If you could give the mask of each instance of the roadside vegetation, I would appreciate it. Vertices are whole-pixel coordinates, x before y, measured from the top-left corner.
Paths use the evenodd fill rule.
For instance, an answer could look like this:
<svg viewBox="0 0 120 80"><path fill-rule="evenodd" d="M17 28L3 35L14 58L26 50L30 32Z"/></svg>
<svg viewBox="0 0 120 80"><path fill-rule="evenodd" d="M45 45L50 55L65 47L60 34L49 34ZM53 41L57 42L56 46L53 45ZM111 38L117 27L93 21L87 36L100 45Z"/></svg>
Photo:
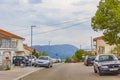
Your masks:
<svg viewBox="0 0 120 80"><path fill-rule="evenodd" d="M96 15L92 17L92 23L91 21L92 29L97 32L100 31L102 31L104 36L104 41L110 45L116 45L116 49L115 49L112 51L116 50L116 53L119 57L120 55L119 49L120 39L120 0L100 0L99 5L97 8L98 8L95 14Z"/></svg>
<svg viewBox="0 0 120 80"><path fill-rule="evenodd" d="M72 58L68 57L65 59L65 63L67 63L74 62L74 63L78 62L82 62L83 61L85 56L88 55L90 55L90 52L80 49L81 50L77 50L73 55Z"/></svg>
<svg viewBox="0 0 120 80"><path fill-rule="evenodd" d="M83 61L83 60L86 55L90 55L90 52L86 51L82 49L78 50L74 53L76 54L73 54L72 59L73 61L78 62Z"/></svg>
<svg viewBox="0 0 120 80"><path fill-rule="evenodd" d="M32 55L36 56L38 58L40 56L48 56L48 54L44 51L39 53L34 49L32 53Z"/></svg>
<svg viewBox="0 0 120 80"><path fill-rule="evenodd" d="M65 59L65 63L71 63L71 59L72 58L68 57Z"/></svg>

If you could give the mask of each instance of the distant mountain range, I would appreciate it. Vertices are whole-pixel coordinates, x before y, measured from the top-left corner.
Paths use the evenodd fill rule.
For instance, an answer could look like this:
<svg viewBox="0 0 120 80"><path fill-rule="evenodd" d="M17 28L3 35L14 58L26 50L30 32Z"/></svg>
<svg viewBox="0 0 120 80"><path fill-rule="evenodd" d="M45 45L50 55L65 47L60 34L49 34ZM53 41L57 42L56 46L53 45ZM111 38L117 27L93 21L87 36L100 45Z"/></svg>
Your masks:
<svg viewBox="0 0 120 80"><path fill-rule="evenodd" d="M44 46L39 45L35 45L32 47L42 52L44 51L48 52L46 53L53 58L58 58L65 59L67 57L72 57L72 56L78 48L72 45L67 44L64 44L60 45L49 45L51 46L47 45L42 45Z"/></svg>

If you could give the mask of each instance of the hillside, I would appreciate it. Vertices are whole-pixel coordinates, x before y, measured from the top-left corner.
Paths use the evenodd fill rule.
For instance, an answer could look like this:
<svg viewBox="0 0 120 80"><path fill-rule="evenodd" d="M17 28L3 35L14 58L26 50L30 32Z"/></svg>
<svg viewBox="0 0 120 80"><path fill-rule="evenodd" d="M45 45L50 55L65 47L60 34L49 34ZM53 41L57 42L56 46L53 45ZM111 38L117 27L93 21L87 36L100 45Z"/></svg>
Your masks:
<svg viewBox="0 0 120 80"><path fill-rule="evenodd" d="M42 46L38 45L34 45L33 47L38 50L42 52L45 51L49 54L48 55L54 58L58 58L65 59L67 57L71 57L73 54L78 48L72 45L64 44L62 45L49 45L51 46L47 45Z"/></svg>

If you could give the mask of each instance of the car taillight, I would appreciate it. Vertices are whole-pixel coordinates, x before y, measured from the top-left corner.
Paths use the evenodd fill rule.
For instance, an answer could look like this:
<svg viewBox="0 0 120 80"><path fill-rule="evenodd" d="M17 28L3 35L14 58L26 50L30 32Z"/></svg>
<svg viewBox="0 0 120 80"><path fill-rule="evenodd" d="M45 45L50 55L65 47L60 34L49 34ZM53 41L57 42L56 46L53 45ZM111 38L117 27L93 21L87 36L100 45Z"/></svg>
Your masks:
<svg viewBox="0 0 120 80"><path fill-rule="evenodd" d="M36 59L33 60L36 61Z"/></svg>
<svg viewBox="0 0 120 80"><path fill-rule="evenodd" d="M90 58L87 58L87 61L90 61Z"/></svg>

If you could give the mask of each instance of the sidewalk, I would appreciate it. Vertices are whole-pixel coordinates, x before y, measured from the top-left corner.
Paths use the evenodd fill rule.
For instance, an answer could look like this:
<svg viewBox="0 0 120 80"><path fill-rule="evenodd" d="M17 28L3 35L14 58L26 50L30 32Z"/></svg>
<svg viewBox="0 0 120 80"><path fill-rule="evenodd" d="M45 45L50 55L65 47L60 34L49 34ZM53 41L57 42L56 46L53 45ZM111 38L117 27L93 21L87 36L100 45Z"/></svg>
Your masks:
<svg viewBox="0 0 120 80"><path fill-rule="evenodd" d="M0 80L18 80L20 78L25 76L38 70L43 69L43 68L27 67L23 67L25 68L19 67L14 67L14 69L12 70L4 71L0 71Z"/></svg>

